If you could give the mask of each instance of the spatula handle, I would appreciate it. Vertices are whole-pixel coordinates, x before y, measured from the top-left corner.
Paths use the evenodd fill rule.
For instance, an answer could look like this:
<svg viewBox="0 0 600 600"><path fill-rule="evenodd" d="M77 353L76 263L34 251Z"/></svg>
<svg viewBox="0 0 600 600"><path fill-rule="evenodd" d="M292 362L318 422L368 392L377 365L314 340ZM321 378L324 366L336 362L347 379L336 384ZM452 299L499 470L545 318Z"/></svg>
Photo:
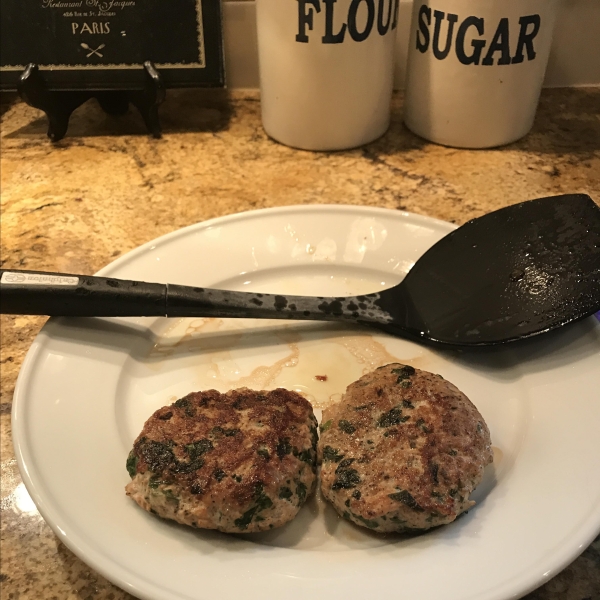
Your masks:
<svg viewBox="0 0 600 600"><path fill-rule="evenodd" d="M0 314L15 314L61 316L165 316L167 288L164 284L142 282L91 276L16 270L0 270Z"/></svg>
<svg viewBox="0 0 600 600"><path fill-rule="evenodd" d="M364 302L371 302L377 295L369 295L358 298L336 298L284 295L223 290L171 284L162 284L92 276L15 270L0 270L0 314L11 314L86 317L131 316L202 317L345 321L388 323L390 317L371 303L367 306Z"/></svg>

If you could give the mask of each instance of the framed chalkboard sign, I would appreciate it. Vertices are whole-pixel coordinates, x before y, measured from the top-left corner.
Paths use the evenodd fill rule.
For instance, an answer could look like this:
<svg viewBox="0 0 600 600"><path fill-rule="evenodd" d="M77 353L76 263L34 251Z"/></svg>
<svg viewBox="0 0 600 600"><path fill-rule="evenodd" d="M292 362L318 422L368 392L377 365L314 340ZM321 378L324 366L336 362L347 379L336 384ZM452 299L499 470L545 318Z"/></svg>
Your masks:
<svg viewBox="0 0 600 600"><path fill-rule="evenodd" d="M148 76L143 64L150 63L158 71L165 87L224 86L220 0L0 0L0 89L15 90L27 65L35 64L47 90L107 90L142 89Z"/></svg>

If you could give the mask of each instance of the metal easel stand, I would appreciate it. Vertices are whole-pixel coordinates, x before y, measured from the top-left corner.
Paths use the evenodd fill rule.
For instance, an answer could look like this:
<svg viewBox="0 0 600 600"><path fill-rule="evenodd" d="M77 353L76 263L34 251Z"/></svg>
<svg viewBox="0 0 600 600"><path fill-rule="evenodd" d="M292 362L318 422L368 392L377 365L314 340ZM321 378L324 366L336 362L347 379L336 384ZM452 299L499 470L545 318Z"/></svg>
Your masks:
<svg viewBox="0 0 600 600"><path fill-rule="evenodd" d="M17 87L18 94L24 102L45 112L49 125L47 135L53 143L63 138L67 131L70 117L74 110L90 99L95 97L104 111L109 115L118 116L126 113L130 103L136 107L142 116L148 131L157 139L161 137L161 128L158 115L158 106L164 101L166 94L165 86L160 74L151 62L147 61L143 65L146 74L144 88L140 90L88 91L49 91L37 65L31 62L21 74Z"/></svg>

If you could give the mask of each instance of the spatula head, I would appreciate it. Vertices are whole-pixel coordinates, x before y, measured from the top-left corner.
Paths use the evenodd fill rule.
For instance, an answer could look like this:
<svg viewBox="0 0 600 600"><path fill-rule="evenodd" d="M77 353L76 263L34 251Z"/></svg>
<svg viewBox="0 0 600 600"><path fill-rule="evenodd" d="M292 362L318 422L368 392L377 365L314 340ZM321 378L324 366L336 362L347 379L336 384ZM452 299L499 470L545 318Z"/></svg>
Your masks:
<svg viewBox="0 0 600 600"><path fill-rule="evenodd" d="M507 342L545 332L600 311L600 208L586 194L571 194L533 200L507 207L473 220L448 235L428 251L416 264L401 284L407 303L409 319L414 327L422 329L429 338L446 343L462 345L486 345Z"/></svg>

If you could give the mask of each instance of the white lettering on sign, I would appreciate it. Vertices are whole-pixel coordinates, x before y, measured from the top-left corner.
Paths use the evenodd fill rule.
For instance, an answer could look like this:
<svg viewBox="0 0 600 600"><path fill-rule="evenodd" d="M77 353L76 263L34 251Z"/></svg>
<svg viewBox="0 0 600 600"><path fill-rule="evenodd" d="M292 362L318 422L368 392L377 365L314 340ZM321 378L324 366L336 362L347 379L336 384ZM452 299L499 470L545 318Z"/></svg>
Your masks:
<svg viewBox="0 0 600 600"><path fill-rule="evenodd" d="M81 24L77 22L71 22L72 32L73 35L86 33L94 35L99 34L110 34L110 22L92 22L90 23L84 22Z"/></svg>
<svg viewBox="0 0 600 600"><path fill-rule="evenodd" d="M26 273L12 272L7 271L2 274L0 281L2 284L25 285L50 285L71 286L75 286L79 284L79 278L72 276L51 275L47 274Z"/></svg>

